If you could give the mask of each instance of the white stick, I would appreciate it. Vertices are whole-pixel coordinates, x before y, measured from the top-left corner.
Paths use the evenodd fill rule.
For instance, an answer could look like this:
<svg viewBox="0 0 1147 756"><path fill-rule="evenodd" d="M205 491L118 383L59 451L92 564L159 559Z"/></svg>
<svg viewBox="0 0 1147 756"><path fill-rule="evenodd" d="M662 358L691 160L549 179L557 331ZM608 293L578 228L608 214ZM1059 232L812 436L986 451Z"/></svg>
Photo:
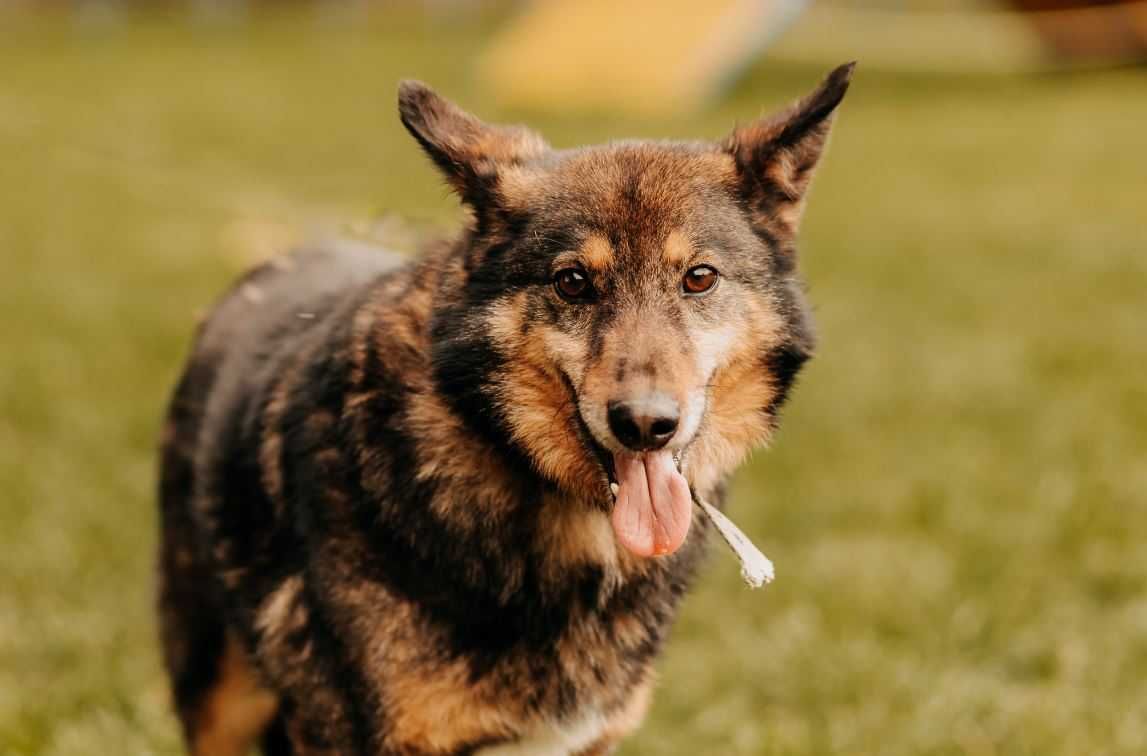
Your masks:
<svg viewBox="0 0 1147 756"><path fill-rule="evenodd" d="M740 561L742 577L751 588L758 588L774 579L775 574L773 564L730 519L717 509L698 497L694 497L694 501L710 520Z"/></svg>

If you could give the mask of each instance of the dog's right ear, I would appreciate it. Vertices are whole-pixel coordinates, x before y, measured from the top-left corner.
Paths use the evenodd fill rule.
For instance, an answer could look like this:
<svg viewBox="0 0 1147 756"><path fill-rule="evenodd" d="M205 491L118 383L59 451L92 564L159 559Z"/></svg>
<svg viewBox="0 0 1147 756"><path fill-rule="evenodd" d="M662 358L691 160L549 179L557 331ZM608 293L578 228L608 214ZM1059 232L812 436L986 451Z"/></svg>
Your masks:
<svg viewBox="0 0 1147 756"><path fill-rule="evenodd" d="M440 169L452 187L466 204L477 210L496 201L499 173L543 155L549 148L545 141L532 130L519 126L497 126L487 124L441 97L420 81L406 80L399 84L398 100L400 116L404 125Z"/></svg>

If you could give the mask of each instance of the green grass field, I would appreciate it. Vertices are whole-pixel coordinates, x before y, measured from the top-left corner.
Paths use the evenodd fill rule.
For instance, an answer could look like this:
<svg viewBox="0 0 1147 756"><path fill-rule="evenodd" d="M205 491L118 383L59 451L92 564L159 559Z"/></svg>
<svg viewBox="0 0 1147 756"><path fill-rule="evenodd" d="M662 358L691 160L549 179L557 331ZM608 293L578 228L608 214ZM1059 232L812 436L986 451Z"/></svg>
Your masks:
<svg viewBox="0 0 1147 756"><path fill-rule="evenodd" d="M773 450L759 454L737 480L730 511L778 565L777 583L757 593L744 588L729 557L717 548L660 664L661 682L652 715L623 754L1147 754L1147 96L1147 70L1005 79L908 77L865 73L862 61L807 214L802 252L824 337ZM812 86L822 71L757 65L720 107L701 116L657 122L586 116L566 120L499 111L485 104L469 70L482 38L474 27L396 19L357 28L327 21L279 19L240 29L154 24L80 31L66 22L0 27L0 754L175 754L179 746L159 667L152 613L154 442L166 395L180 365L196 315L258 249L322 223L365 221L385 210L431 225L456 219L455 203L396 121L395 80L417 75L491 118L529 118L559 146L626 136L713 137Z"/></svg>

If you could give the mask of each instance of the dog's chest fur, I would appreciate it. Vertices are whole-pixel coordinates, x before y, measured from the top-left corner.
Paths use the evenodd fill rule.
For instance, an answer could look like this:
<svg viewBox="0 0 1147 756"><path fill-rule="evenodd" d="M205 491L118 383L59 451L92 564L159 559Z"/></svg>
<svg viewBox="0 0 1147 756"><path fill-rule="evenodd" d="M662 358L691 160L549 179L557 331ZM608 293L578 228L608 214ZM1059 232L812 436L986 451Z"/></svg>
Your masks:
<svg viewBox="0 0 1147 756"><path fill-rule="evenodd" d="M599 711L590 709L574 715L561 722L541 724L528 731L513 742L479 749L475 756L562 756L566 754L577 754L587 749L600 739L606 729L608 719Z"/></svg>

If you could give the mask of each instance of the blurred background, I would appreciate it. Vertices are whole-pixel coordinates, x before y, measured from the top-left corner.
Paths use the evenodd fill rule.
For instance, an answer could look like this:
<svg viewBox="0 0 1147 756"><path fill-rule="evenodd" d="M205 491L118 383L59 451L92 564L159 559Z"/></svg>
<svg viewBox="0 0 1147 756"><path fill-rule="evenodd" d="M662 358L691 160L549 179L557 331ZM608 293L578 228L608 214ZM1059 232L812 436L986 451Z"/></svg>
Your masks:
<svg viewBox="0 0 1147 756"><path fill-rule="evenodd" d="M713 138L806 92L836 63L861 60L805 216L802 255L823 342L796 392L774 450L758 454L735 481L730 513L778 565L775 584L749 593L726 552L716 548L660 665L662 681L648 723L622 754L1147 754L1147 71L1143 67L1147 4L1061 0L748 1L328 2L0 2L0 754L174 754L179 744L159 664L152 613L155 437L197 316L242 268L294 242L323 235L405 249L460 220L456 203L397 122L396 80L416 76L490 120L529 121L559 147L624 137Z"/></svg>

